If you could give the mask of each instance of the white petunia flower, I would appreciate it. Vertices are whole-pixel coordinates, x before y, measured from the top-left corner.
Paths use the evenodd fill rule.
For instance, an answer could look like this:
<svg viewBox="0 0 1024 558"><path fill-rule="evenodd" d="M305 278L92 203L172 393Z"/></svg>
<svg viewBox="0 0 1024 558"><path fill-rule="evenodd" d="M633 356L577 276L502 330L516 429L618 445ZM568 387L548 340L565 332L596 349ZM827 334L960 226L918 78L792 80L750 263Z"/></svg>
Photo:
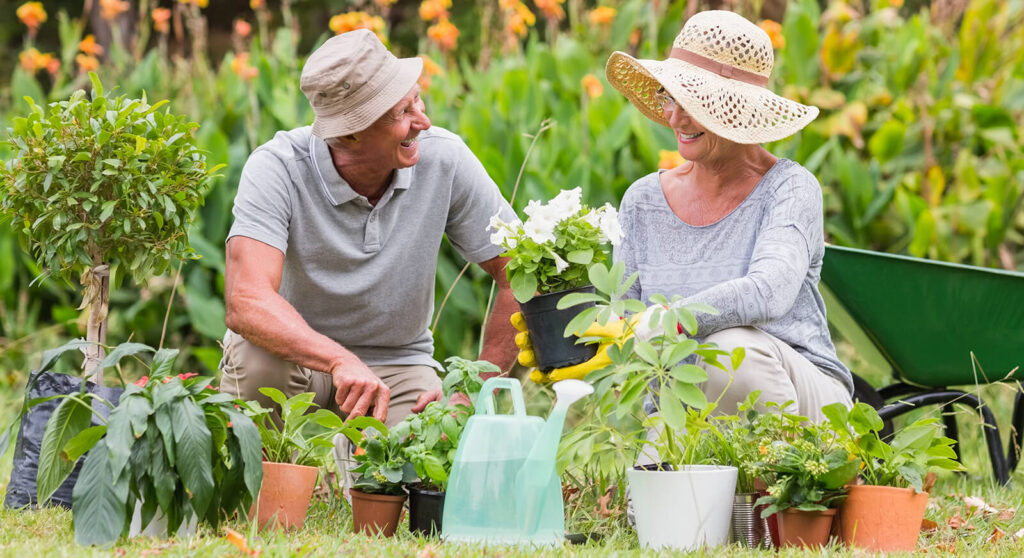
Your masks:
<svg viewBox="0 0 1024 558"><path fill-rule="evenodd" d="M555 242L554 229L557 222L549 219L539 218L541 216L535 216L528 220L523 226L523 230L526 236L540 244Z"/></svg>
<svg viewBox="0 0 1024 558"><path fill-rule="evenodd" d="M553 252L552 255L555 262L556 272L559 273L563 272L569 265L566 261Z"/></svg>
<svg viewBox="0 0 1024 558"><path fill-rule="evenodd" d="M605 204L600 210L600 215L599 219L600 223L599 227L604 235L613 246L617 246L621 242L623 235L623 231L617 217L617 211L609 204Z"/></svg>
<svg viewBox="0 0 1024 558"><path fill-rule="evenodd" d="M490 231L493 230L498 230L507 224L500 218L500 214L495 214L490 218L489 223L486 230Z"/></svg>
<svg viewBox="0 0 1024 558"><path fill-rule="evenodd" d="M580 186L571 190L563 190L553 199L549 202L548 206L558 217L559 221L572 216L579 212L582 208L581 201L582 192Z"/></svg>

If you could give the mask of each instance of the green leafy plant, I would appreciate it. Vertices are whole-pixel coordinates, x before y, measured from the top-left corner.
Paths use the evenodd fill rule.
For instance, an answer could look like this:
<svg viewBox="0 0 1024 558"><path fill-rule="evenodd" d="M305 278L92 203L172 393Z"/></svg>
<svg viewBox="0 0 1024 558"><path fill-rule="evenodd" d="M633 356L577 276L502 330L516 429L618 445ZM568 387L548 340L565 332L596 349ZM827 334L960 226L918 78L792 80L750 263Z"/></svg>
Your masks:
<svg viewBox="0 0 1024 558"><path fill-rule="evenodd" d="M422 412L411 415L402 423L395 426L393 430L404 439L403 451L406 458L423 484L429 489L440 491L445 490L461 434L473 410L465 405L446 405L439 402L431 402Z"/></svg>
<svg viewBox="0 0 1024 558"><path fill-rule="evenodd" d="M288 398L277 388L263 387L258 390L280 407L279 421L275 420L270 409L263 408L255 401L246 402L246 414L252 418L260 434L265 459L270 462L320 467L334 448L333 438L344 426L342 419L330 411L321 408L309 413L310 408L317 406L313 403L314 393L301 393Z"/></svg>
<svg viewBox="0 0 1024 558"><path fill-rule="evenodd" d="M442 384L442 391L446 399L457 393L463 393L473 401L480 390L485 380L480 374L500 374L500 368L495 364L482 360L473 361L456 356L452 356L445 360L446 368Z"/></svg>
<svg viewBox="0 0 1024 558"><path fill-rule="evenodd" d="M760 512L763 518L782 510L792 508L803 511L820 511L835 507L846 497L845 486L857 476L861 461L846 450L839 435L827 424L806 424L795 438L775 440L764 446L757 446L764 453L757 469L774 479L767 489L768 495L760 498L755 504L768 506Z"/></svg>
<svg viewBox="0 0 1024 558"><path fill-rule="evenodd" d="M214 526L236 512L246 514L263 481L259 431L247 415L240 410L239 401L209 385L213 378L171 373L178 350L164 348L155 352L146 376L126 387L117 404L105 402L112 410L101 426L89 426L92 413L102 416L93 405L96 395L68 394L48 422L41 451L39 494L45 498L57 488L80 457L86 455L73 494L73 517L77 543L108 545L127 533L136 502L140 503L143 529L159 512L167 518L168 532L176 532L181 523L195 517ZM99 367L115 366L125 356L154 351L152 347L128 342L114 348ZM43 366L49 366L64 352L82 348L78 340L46 355Z"/></svg>
<svg viewBox="0 0 1024 558"><path fill-rule="evenodd" d="M394 429L390 429L380 421L372 417L363 416L349 419L342 431L357 447L352 458L359 464L351 471L358 475L353 483L354 488L365 493L399 495L404 494L403 486L417 479L413 464L407 460L403 448L403 443L408 434L408 423L401 423Z"/></svg>
<svg viewBox="0 0 1024 558"><path fill-rule="evenodd" d="M196 145L193 134L198 125L161 108L167 101L150 105L146 99L107 96L98 77L91 73L92 95L80 89L67 100L41 107L28 98L30 111L27 117L15 118L6 143L13 156L0 167L0 210L18 229L43 273L60 277L69 283L80 275L85 292L81 309L89 308L87 340L96 342L87 354L86 372L89 376L102 359L110 284L118 285L126 274L141 282L166 270L173 261L196 256L188 244L188 230L203 199L201 191L214 169L207 168L205 156Z"/></svg>
<svg viewBox="0 0 1024 558"><path fill-rule="evenodd" d="M722 370L731 376L744 359L744 350L739 348L730 353L692 338L696 333L697 322L693 312L718 313L715 309L703 304L682 304L679 296L669 300L662 296L651 297L657 306L651 313L643 313L647 308L642 302L621 298L637 278L636 273L623 281L624 265L620 262L610 268L598 263L590 268L589 277L596 289L597 294L573 293L559 301L559 307L570 307L583 302L595 302L595 306L585 309L567 325L566 332L580 335L580 342L610 342L608 353L611 364L588 375L586 380L595 385L598 417L608 417L581 426L582 431L597 435L610 434L617 439L611 445L626 448L620 455L631 456L627 466L635 462L638 454L643 454L656 464L682 465L718 462L716 434L721 418L711 414L717 403L708 401L698 385L708 379L707 372L694 362L701 362ZM634 317L621 322L620 334L607 337L597 337L585 334L589 324L612 324L628 313L634 313ZM641 340L634 333L641 319L649 320L650 337Z"/></svg>
<svg viewBox="0 0 1024 558"><path fill-rule="evenodd" d="M942 424L935 418L920 419L899 429L890 442L883 441L880 433L885 425L874 408L858 401L851 410L838 403L827 405L822 410L850 454L861 461L863 465L860 476L864 484L897 487L911 487L920 493L927 472L934 469L951 470L962 470L962 466L957 460L953 448L954 440L941 435Z"/></svg>
<svg viewBox="0 0 1024 558"><path fill-rule="evenodd" d="M495 230L491 237L491 242L506 249L502 256L509 258L506 270L514 295L519 302L527 302L537 293L546 294L587 285L587 267L608 260L606 244L618 244L622 234L615 210L609 203L595 210L581 204L581 188L571 190L564 190L547 204L531 201L524 211L529 216L526 222L505 223L496 216L492 217L488 230Z"/></svg>

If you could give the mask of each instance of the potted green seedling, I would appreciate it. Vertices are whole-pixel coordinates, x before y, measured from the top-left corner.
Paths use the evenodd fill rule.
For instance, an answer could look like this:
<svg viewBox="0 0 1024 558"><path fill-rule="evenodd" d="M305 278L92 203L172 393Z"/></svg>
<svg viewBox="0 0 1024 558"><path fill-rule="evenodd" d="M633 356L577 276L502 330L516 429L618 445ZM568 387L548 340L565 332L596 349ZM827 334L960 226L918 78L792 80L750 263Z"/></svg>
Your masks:
<svg viewBox="0 0 1024 558"><path fill-rule="evenodd" d="M757 469L772 480L766 495L758 500L757 505L766 506L761 513L762 518L778 513L780 546L822 547L827 543L836 509L847 496L846 485L856 478L861 461L847 451L841 438L829 424L816 424L806 423L797 436L771 441L766 445L757 446L762 457Z"/></svg>
<svg viewBox="0 0 1024 558"><path fill-rule="evenodd" d="M250 513L261 527L277 525L285 529L302 528L320 470L333 448L332 438L343 428L343 421L335 414L325 409L310 410L315 406L313 393L301 393L288 398L278 389L264 386L258 391L272 400L281 411L277 417L254 401L246 402L246 413L252 417L258 429L263 448L263 479L258 498Z"/></svg>
<svg viewBox="0 0 1024 558"><path fill-rule="evenodd" d="M638 317L624 322L619 335L596 339L584 335L583 341L612 341L607 353L612 364L586 377L595 387L599 399L598 416L609 417L623 424L639 424L639 428L619 429L620 442L647 464L626 470L641 545L656 548L668 547L686 549L725 544L727 540L738 469L722 464L717 433L721 420L711 414L717 402L709 402L697 385L709 379L706 371L694 362L702 362L731 374L743 360L742 348L730 353L693 339L698 324L692 312L717 312L710 307L657 297L651 300L661 306L646 314L643 302L621 298L636 279L636 274L623 281L624 265L618 262L610 270L601 264L590 267L589 276L598 294L571 294L559 304L570 306L581 300L592 299L596 305L581 312L567 327L582 336L590 323L607 324L630 312ZM644 340L635 335L635 326L643 326L652 333Z"/></svg>
<svg viewBox="0 0 1024 558"><path fill-rule="evenodd" d="M608 204L598 208L591 208L581 204L581 188L559 192L547 205L532 200L524 211L529 218L524 222L503 222L497 215L491 219L492 243L506 248L502 256L509 258L506 270L515 298L519 301L539 370L546 371L583 362L595 355L595 347L576 343L576 337L563 334L566 324L584 307L593 303L585 300L576 308L558 308L557 304L566 294L574 292L593 292L588 276L588 267L609 260L608 244L617 245L622 235L615 208Z"/></svg>
<svg viewBox="0 0 1024 558"><path fill-rule="evenodd" d="M956 441L942 435L942 423L936 418L920 419L900 429L888 443L880 436L884 425L875 408L858 401L851 410L838 403L823 407L822 411L845 445L846 450L861 462L860 483L849 486L849 494L839 511L839 533L842 540L853 546L879 552L911 551L915 548L928 499L928 493L923 491L924 477L931 470L962 470L952 446Z"/></svg>
<svg viewBox="0 0 1024 558"><path fill-rule="evenodd" d="M357 475L350 491L354 531L373 535L379 533L389 537L394 535L406 496L404 487L417 478L413 464L407 460L403 448L405 426L392 431L376 418L364 416L348 419L342 432L357 446L352 458L359 464L351 471Z"/></svg>
<svg viewBox="0 0 1024 558"><path fill-rule="evenodd" d="M170 372L179 351L172 349L156 350L146 376L127 385L116 406L86 392L66 396L47 424L40 455L49 457L40 462L38 482L40 502L63 482L80 456L86 456L74 490L72 512L76 543L109 545L120 537L141 534L185 536L194 532L199 521L216 527L220 521L238 512L245 513L258 491L262 478L259 432L249 417L238 409L239 401L209 385L213 378ZM96 368L114 367L125 356L154 351L150 346L130 342L114 348ZM113 408L103 425L89 426L97 403ZM80 350L80 343L70 343L62 350ZM53 360L60 354L49 353Z"/></svg>
<svg viewBox="0 0 1024 558"><path fill-rule="evenodd" d="M451 357L446 360L446 373L442 384L443 400L450 403L432 402L421 412L411 415L393 429L404 441L403 450L407 459L413 466L419 480L408 485L410 521L410 531L426 535L439 534L441 530L445 491L458 443L469 416L473 414L474 407L452 402L455 394L463 394L472 402L483 384L482 373L497 373L500 369L488 361L471 361L458 357Z"/></svg>

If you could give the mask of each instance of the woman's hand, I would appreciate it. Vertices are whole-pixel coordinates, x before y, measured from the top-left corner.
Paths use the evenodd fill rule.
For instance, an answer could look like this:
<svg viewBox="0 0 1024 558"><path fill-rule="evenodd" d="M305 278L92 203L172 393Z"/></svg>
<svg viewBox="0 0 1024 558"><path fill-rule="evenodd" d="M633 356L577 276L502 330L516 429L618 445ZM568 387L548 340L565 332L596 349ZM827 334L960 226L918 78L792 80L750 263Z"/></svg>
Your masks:
<svg viewBox="0 0 1024 558"><path fill-rule="evenodd" d="M601 369L611 364L607 351L613 342L622 344L631 334L627 332L627 321L622 319L606 324L594 323L582 333L584 337L598 337L603 338L594 357L582 363L567 367L554 369L546 373L536 369L537 363L521 311L516 313L511 316L512 325L520 332L515 336L515 341L520 350L517 361L523 366L534 368L530 374L530 379L538 383L556 382L566 379L583 379L592 371Z"/></svg>

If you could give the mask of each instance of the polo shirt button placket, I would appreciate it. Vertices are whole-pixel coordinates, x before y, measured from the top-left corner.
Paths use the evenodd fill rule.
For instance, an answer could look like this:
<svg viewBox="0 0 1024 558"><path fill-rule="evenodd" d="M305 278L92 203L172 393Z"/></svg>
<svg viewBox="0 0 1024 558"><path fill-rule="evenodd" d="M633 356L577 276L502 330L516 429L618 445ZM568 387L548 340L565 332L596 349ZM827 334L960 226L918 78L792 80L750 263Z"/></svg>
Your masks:
<svg viewBox="0 0 1024 558"><path fill-rule="evenodd" d="M365 239L364 248L369 251L376 251L380 249L379 232L378 220L376 211L371 211L371 212L368 218L365 233Z"/></svg>

